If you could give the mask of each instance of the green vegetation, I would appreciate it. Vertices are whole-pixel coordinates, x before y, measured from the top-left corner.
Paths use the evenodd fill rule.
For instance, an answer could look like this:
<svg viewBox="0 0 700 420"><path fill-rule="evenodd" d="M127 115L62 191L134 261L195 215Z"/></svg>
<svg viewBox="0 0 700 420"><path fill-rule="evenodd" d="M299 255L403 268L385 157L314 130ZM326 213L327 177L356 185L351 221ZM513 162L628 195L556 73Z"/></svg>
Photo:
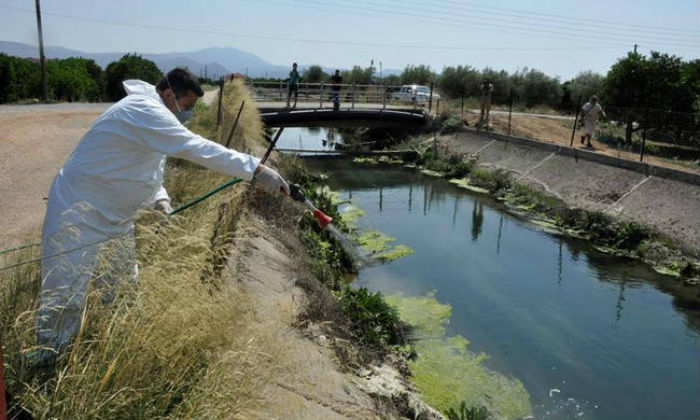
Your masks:
<svg viewBox="0 0 700 420"><path fill-rule="evenodd" d="M408 363L414 376L412 380L419 390L424 401L447 415L451 419L460 417L451 417L450 411L456 403L462 401L466 407L484 407L496 418L521 418L530 414L531 409L527 392L518 380L501 375L486 368L482 363L488 358L484 353L476 354L468 350L468 340L458 335L449 337L445 335L447 324L451 315L451 306L438 302L433 291L426 296L408 297L400 295L387 296L387 301L396 307L401 318L415 328L418 337L414 344L418 357ZM475 413L482 410L477 408Z"/></svg>
<svg viewBox="0 0 700 420"><path fill-rule="evenodd" d="M162 73L153 62L136 55L127 54L117 61L109 64L104 71L94 60L76 57L46 60L49 100L74 102L75 101L116 101L125 96L121 81L128 79L139 79L155 84L162 77ZM9 56L0 53L0 103L31 100L40 97L41 79L39 63L33 60Z"/></svg>
<svg viewBox="0 0 700 420"><path fill-rule="evenodd" d="M359 234L357 238L359 245L371 254L371 257L386 262L395 260L414 253L413 249L405 245L397 245L393 246L389 244L396 239L376 230L366 230Z"/></svg>
<svg viewBox="0 0 700 420"><path fill-rule="evenodd" d="M674 134L665 140L684 144L694 137L697 144L700 140L697 135L700 125L693 115L693 105L700 96L700 60L685 62L680 58L672 55L653 52L647 57L638 53L630 52L627 56L618 60L611 68L604 81L603 99L609 116L625 126L624 143L632 142L632 132L652 129Z"/></svg>
<svg viewBox="0 0 700 420"><path fill-rule="evenodd" d="M46 64L47 72L49 99L64 101L98 101L102 99L104 86L104 79L102 70L92 59L76 58L48 60ZM20 101L36 98L40 96L41 85L39 64L30 60L0 54L0 103Z"/></svg>
<svg viewBox="0 0 700 420"><path fill-rule="evenodd" d="M445 159L440 158L429 145L420 156L417 162L423 169L427 169L435 172L447 178L459 178L463 177L472 171L474 165L473 161L465 161L459 156L453 155Z"/></svg>
<svg viewBox="0 0 700 420"><path fill-rule="evenodd" d="M106 97L112 101L117 101L126 95L122 85L123 81L129 79L139 79L155 85L162 78L162 73L158 68L155 63L136 54L127 54L117 61L109 64L105 70L106 88Z"/></svg>
<svg viewBox="0 0 700 420"><path fill-rule="evenodd" d="M429 85L430 83L435 81L436 77L435 73L433 73L429 66L423 65L407 65L404 69L400 76L400 84L404 85L413 84Z"/></svg>
<svg viewBox="0 0 700 420"><path fill-rule="evenodd" d="M404 332L396 309L388 304L381 293L371 293L364 287L354 289L347 285L335 293L339 299L343 312L348 316L352 323L352 327L361 338L369 345L376 346L396 345L405 344Z"/></svg>
<svg viewBox="0 0 700 420"><path fill-rule="evenodd" d="M487 420L489 416L488 410L484 406L474 407L467 407L466 402L462 401L460 405L457 409L453 408L449 408L446 413L447 418L451 420Z"/></svg>

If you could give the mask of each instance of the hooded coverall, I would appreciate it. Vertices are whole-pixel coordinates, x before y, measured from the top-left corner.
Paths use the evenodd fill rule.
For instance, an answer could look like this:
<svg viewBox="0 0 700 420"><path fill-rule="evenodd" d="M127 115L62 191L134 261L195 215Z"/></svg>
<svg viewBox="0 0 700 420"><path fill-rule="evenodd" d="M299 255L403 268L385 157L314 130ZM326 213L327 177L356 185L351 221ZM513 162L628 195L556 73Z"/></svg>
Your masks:
<svg viewBox="0 0 700 420"><path fill-rule="evenodd" d="M231 150L193 133L182 125L165 105L154 86L139 80L128 80L123 83L127 96L112 106L96 120L58 173L51 187L42 233L42 257L73 250L57 257L44 259L41 266L42 286L37 324L39 345L59 350L70 342L79 330L88 285L96 266L102 244L90 245L96 242L115 237L128 238L133 232L133 224L138 210L150 207L158 200L170 198L162 184L166 155L186 159L225 174L250 180L260 162L257 158ZM131 265L126 270L133 269L133 239L127 247L127 258L120 258L114 264Z"/></svg>

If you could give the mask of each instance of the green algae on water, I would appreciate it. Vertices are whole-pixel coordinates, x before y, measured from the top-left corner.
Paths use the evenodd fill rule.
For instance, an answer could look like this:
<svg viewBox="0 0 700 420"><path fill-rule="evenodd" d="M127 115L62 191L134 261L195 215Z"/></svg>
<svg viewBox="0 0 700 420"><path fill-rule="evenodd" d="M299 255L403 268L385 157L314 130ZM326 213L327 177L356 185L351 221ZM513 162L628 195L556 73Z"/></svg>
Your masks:
<svg viewBox="0 0 700 420"><path fill-rule="evenodd" d="M316 192L320 195L329 197L331 204L336 205L346 204L350 202L348 199L344 199L340 198L340 192L333 190L327 185L323 185L316 188Z"/></svg>
<svg viewBox="0 0 700 420"><path fill-rule="evenodd" d="M353 159L353 163L362 164L367 164L374 165L378 164L378 159L375 157L356 157Z"/></svg>
<svg viewBox="0 0 700 420"><path fill-rule="evenodd" d="M385 262L391 261L413 254L414 250L410 247L405 245L396 245L396 246L378 254L375 257Z"/></svg>
<svg viewBox="0 0 700 420"><path fill-rule="evenodd" d="M434 291L423 297L406 297L399 295L388 296L386 300L397 308L402 319L415 326L421 338L416 341L415 346L418 356L416 360L408 362L414 376L412 380L418 388L423 399L430 405L443 412L465 400L467 406L485 406L494 418L521 418L530 415L531 407L528 394L521 382L514 378L506 376L490 370L482 363L489 357L483 353L473 353L468 350L469 341L460 335L448 337L445 334L451 311L451 307L436 300Z"/></svg>
<svg viewBox="0 0 700 420"><path fill-rule="evenodd" d="M385 297L386 301L397 308L402 319L415 327L420 334L430 337L439 337L446 334L446 325L448 324L452 309L450 305L439 303L435 297L435 290L428 292L427 296L411 297L407 297L400 295L391 295Z"/></svg>
<svg viewBox="0 0 700 420"><path fill-rule="evenodd" d="M369 230L365 231L357 237L358 243L367 251L371 253L373 257L385 262L392 261L402 257L414 253L413 249L405 245L401 245L391 246L390 243L395 241L396 239L376 230Z"/></svg>
<svg viewBox="0 0 700 420"><path fill-rule="evenodd" d="M340 213L340 218L348 227L352 229L356 228L356 223L359 218L365 215L365 211L357 206L350 204L342 209Z"/></svg>
<svg viewBox="0 0 700 420"><path fill-rule="evenodd" d="M435 171L428 169L422 169L419 171L425 175L433 177L437 177L441 178L445 176L445 174L441 172Z"/></svg>
<svg viewBox="0 0 700 420"><path fill-rule="evenodd" d="M491 192L484 188L479 187L472 185L465 179L458 179L454 178L449 180L449 182L456 186L460 188L466 189L470 191L482 194L488 194Z"/></svg>
<svg viewBox="0 0 700 420"><path fill-rule="evenodd" d="M391 237L380 232L376 230L365 230L357 239L359 244L365 249L370 252L378 252L385 251L389 247L388 243L395 241L395 238Z"/></svg>

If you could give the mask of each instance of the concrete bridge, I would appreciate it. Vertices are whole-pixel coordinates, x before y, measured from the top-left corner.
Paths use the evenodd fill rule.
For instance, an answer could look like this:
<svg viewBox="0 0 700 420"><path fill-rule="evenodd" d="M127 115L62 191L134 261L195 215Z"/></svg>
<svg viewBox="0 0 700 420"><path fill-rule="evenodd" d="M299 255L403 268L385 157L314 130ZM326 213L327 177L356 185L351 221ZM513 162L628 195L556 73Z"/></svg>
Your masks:
<svg viewBox="0 0 700 420"><path fill-rule="evenodd" d="M292 110L286 109L279 110L261 109L261 119L267 127L370 127L375 128L398 127L419 127L427 123L432 118L421 111L385 109L366 109L343 109L336 111L329 109L296 109Z"/></svg>

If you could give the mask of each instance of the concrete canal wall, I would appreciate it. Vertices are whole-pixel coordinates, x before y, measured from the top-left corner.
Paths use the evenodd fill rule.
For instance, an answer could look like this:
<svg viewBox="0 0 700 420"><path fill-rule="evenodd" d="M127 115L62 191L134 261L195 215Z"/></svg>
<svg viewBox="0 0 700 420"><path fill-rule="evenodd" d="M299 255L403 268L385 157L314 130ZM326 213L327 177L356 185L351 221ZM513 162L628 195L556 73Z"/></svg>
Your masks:
<svg viewBox="0 0 700 420"><path fill-rule="evenodd" d="M675 239L691 253L700 257L700 174L675 170L600 154L592 151L562 146L529 139L505 136L491 133L461 132L437 138L440 144L450 154L460 154L466 157L477 157L479 165L507 170L513 173L518 181L539 187L563 200L572 206L594 211L600 211L620 219L634 221L655 228L666 235Z"/></svg>

